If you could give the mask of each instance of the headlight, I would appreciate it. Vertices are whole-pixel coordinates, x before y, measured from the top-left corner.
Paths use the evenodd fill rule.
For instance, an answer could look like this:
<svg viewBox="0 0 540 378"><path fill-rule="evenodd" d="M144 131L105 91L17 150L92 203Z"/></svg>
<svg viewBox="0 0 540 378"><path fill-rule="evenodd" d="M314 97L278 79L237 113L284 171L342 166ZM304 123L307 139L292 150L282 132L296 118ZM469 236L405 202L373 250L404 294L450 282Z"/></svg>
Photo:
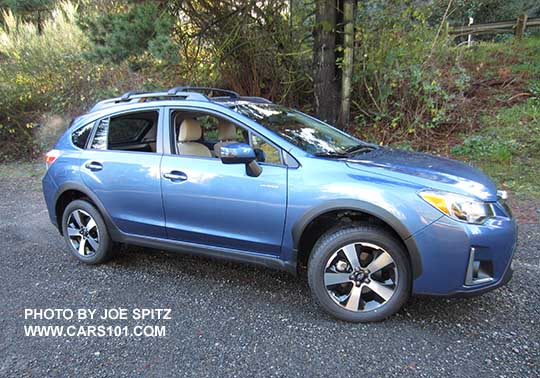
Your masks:
<svg viewBox="0 0 540 378"><path fill-rule="evenodd" d="M420 197L446 215L456 220L474 224L479 224L484 223L485 219L493 215L493 213L490 205L484 202L465 196L459 195L454 193L439 191L433 191L427 190L419 192Z"/></svg>

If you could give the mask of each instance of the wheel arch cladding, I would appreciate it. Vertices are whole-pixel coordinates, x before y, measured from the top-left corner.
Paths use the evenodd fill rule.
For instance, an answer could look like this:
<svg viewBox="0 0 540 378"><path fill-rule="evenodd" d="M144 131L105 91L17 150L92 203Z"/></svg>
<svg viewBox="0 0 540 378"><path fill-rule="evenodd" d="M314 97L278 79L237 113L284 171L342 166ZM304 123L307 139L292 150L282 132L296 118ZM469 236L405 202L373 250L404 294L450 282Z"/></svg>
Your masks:
<svg viewBox="0 0 540 378"><path fill-rule="evenodd" d="M117 229L104 207L93 193L81 184L73 182L74 183L66 183L60 186L55 201L55 215L58 229L61 234L63 233L62 228L62 220L63 212L70 202L79 199L85 200L95 207L103 218L112 237L116 233Z"/></svg>
<svg viewBox="0 0 540 378"><path fill-rule="evenodd" d="M309 257L313 246L319 237L325 232L336 225L350 221L366 221L382 226L393 235L397 240L401 242L406 252L410 262L413 275L413 279L421 275L422 271L422 262L421 257L413 238L410 238L411 233L402 222L389 212L370 203L354 200L340 200L333 201L309 210L295 223L291 230L294 248L297 252L297 263L305 263Z"/></svg>

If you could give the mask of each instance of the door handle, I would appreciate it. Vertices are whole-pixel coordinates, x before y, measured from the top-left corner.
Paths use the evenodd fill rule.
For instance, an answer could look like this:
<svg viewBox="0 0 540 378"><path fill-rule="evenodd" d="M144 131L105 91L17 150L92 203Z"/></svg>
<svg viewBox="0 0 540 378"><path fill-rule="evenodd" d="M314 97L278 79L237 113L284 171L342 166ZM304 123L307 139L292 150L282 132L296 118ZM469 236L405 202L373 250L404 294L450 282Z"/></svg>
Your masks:
<svg viewBox="0 0 540 378"><path fill-rule="evenodd" d="M174 182L181 181L186 181L188 177L187 176L184 172L176 171L170 171L172 172L165 173L164 172L163 177L170 180Z"/></svg>
<svg viewBox="0 0 540 378"><path fill-rule="evenodd" d="M91 171L99 171L103 169L103 165L102 164L98 162L93 161L85 164L85 167Z"/></svg>

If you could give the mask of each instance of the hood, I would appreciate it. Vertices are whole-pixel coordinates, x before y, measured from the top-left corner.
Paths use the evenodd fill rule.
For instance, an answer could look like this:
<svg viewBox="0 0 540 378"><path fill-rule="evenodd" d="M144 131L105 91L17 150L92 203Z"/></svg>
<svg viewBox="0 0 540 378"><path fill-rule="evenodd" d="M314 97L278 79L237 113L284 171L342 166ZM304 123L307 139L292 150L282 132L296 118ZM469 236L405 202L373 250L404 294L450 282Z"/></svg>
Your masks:
<svg viewBox="0 0 540 378"><path fill-rule="evenodd" d="M485 201L497 201L496 185L489 177L479 170L465 163L429 154L383 148L378 148L371 152L355 156L348 160L347 164L352 168L359 169L380 169L382 174L417 184L424 187L442 190L476 197Z"/></svg>

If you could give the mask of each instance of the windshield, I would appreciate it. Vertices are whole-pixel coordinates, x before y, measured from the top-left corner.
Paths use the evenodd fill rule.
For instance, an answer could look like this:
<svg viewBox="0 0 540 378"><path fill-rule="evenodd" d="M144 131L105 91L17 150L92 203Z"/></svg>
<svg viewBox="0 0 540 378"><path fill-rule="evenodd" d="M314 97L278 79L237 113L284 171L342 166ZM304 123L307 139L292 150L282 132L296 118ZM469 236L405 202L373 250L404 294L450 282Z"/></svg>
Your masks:
<svg viewBox="0 0 540 378"><path fill-rule="evenodd" d="M357 151L365 147L370 150L374 149L367 144L361 142L356 139L298 111L274 104L260 104L249 103L245 104L238 104L233 107L236 111L254 120L303 150L314 155L325 155L346 156L353 151Z"/></svg>

